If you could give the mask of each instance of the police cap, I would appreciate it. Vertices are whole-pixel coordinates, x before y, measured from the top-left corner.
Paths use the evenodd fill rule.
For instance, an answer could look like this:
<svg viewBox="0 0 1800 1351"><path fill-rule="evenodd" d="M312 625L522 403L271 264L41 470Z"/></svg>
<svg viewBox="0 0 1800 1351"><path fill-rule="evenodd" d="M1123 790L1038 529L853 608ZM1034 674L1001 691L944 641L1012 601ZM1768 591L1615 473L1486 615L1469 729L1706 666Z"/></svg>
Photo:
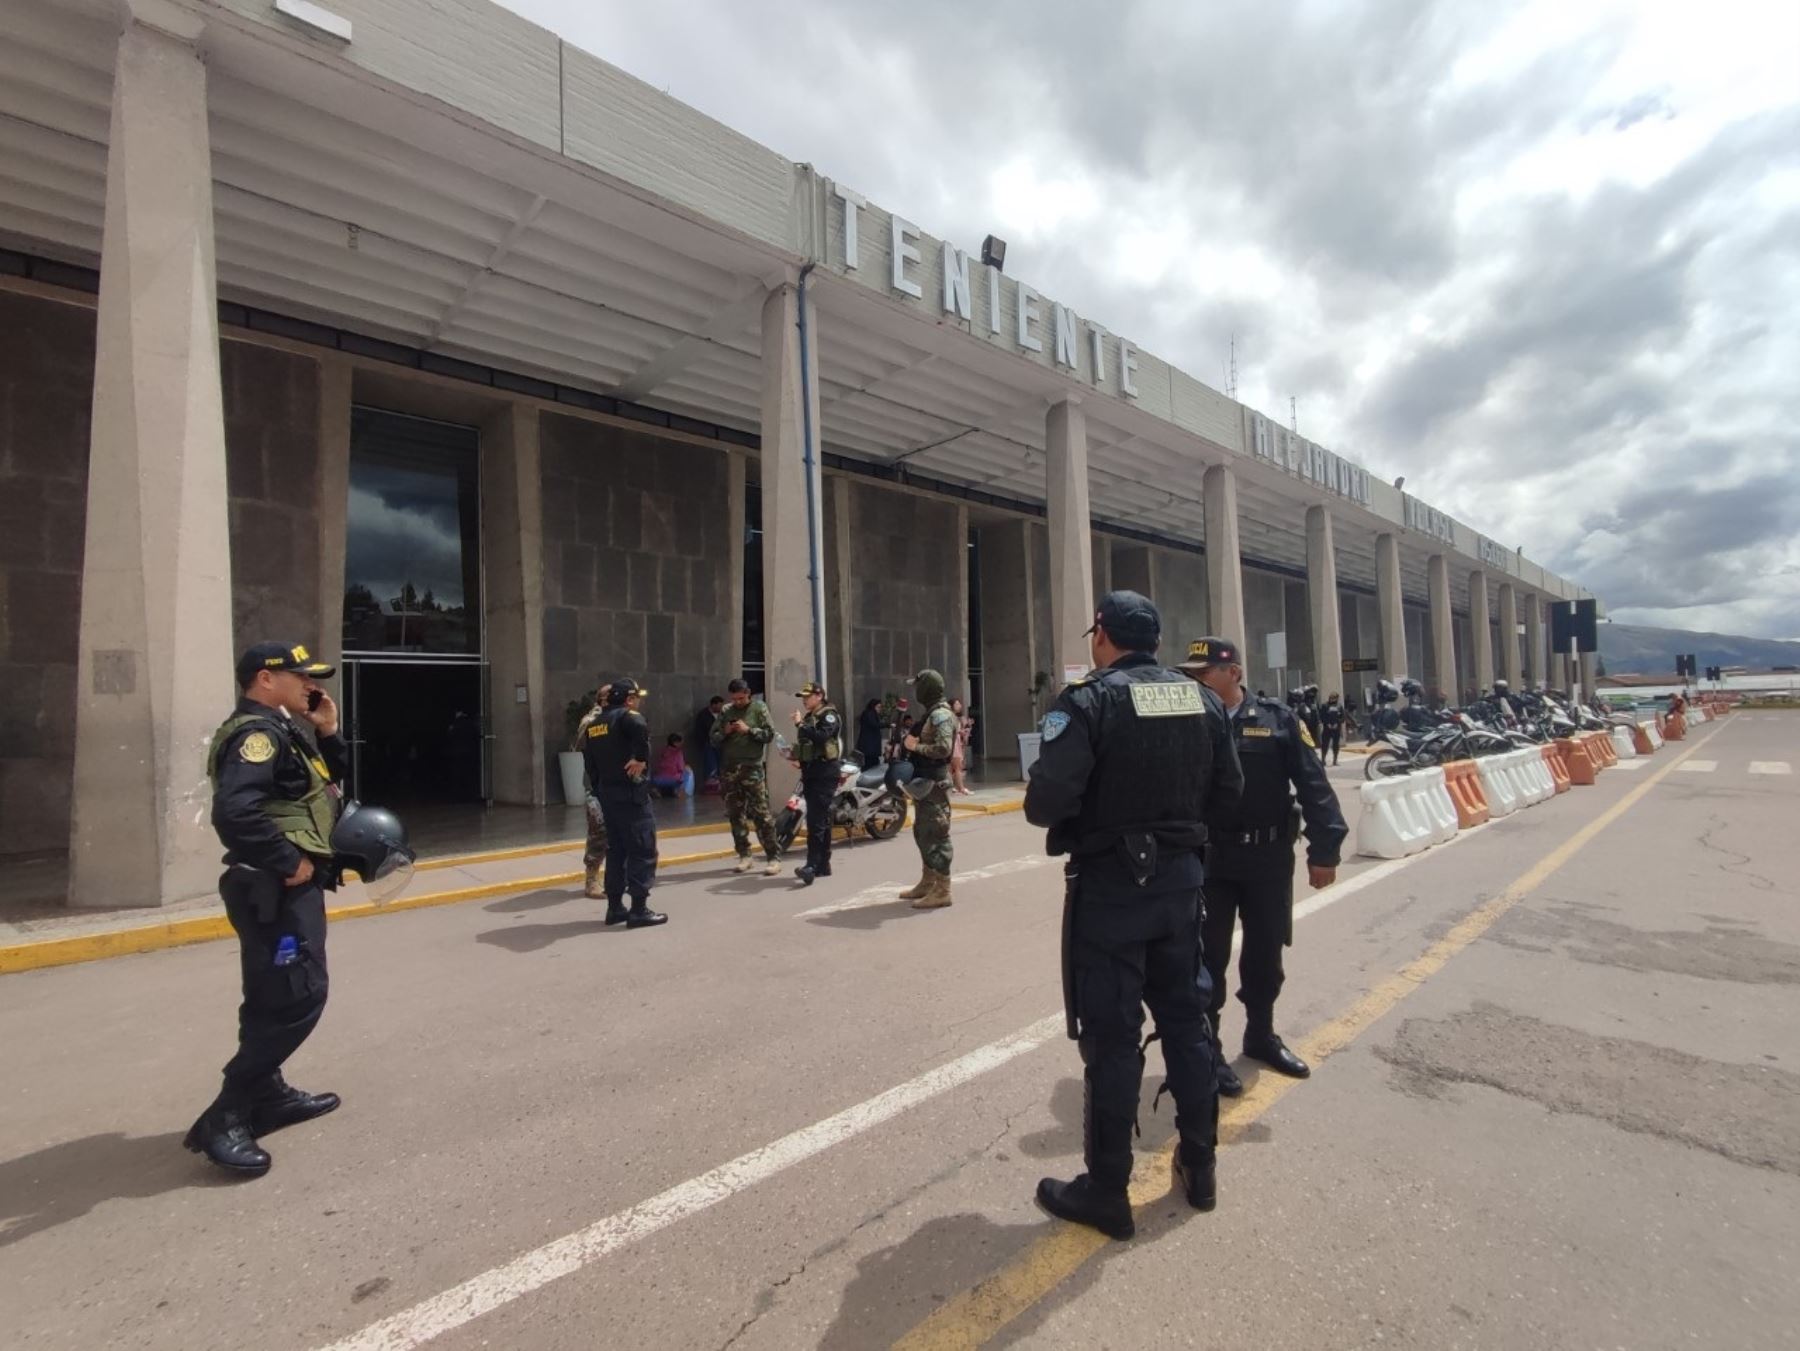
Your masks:
<svg viewBox="0 0 1800 1351"><path fill-rule="evenodd" d="M1181 665L1182 670L1199 671L1214 666L1241 664L1241 657L1238 645L1230 639L1214 636L1202 638L1190 643L1187 658Z"/></svg>
<svg viewBox="0 0 1800 1351"><path fill-rule="evenodd" d="M335 667L313 660L304 646L270 641L256 644L247 649L236 661L236 675L240 688L247 688L258 671L292 671L314 679L329 678L335 674Z"/></svg>
<svg viewBox="0 0 1800 1351"><path fill-rule="evenodd" d="M795 697L800 698L816 695L823 697L826 693L825 688L815 682L808 681L796 693Z"/></svg>
<svg viewBox="0 0 1800 1351"><path fill-rule="evenodd" d="M1103 629L1114 644L1121 647L1154 649L1160 641L1161 625L1159 612L1153 602L1141 594L1131 590L1119 590L1107 593L1097 608L1094 624L1083 636L1091 635L1097 629Z"/></svg>
<svg viewBox="0 0 1800 1351"><path fill-rule="evenodd" d="M624 705L628 699L634 696L645 697L649 694L648 690L640 687L635 679L627 676L615 679L607 690L607 703L610 708Z"/></svg>

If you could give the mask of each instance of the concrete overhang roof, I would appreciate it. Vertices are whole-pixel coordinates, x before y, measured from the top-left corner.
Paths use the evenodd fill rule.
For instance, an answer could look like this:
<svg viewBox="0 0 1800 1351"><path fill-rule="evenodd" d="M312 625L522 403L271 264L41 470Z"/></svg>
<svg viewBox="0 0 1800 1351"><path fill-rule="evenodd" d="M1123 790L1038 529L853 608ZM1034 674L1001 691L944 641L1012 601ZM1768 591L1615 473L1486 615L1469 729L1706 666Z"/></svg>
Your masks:
<svg viewBox="0 0 1800 1351"><path fill-rule="evenodd" d="M1449 552L1454 607L1466 610L1471 569L1555 597L1585 594L1514 553L1484 563L1466 525L1451 544L1404 528L1399 492L1375 482L1367 505L1349 501L1245 451L1247 410L1148 354L1139 352L1141 399L1123 398L1115 372L1083 375L1026 352L936 304L941 243L920 234L922 301L888 286L887 215L870 205L865 228L881 247L848 269L833 185L497 7L472 5L452 25L426 0L333 0L358 28L349 48L297 30L257 0L156 0L201 16L207 65L219 295L434 353L556 380L754 432L761 418L760 315L764 296L814 261L822 438L829 451L1031 504L1043 503L1046 409L1073 395L1087 415L1091 508L1097 521L1191 545L1205 545L1202 474L1214 462L1236 467L1244 556L1296 572L1305 569L1304 506L1332 505L1341 582L1373 590L1376 535L1399 537L1406 598L1424 600L1427 556ZM99 261L117 15L114 0L14 0L0 15L0 240L90 266ZM1042 300L1045 349L1053 301Z"/></svg>

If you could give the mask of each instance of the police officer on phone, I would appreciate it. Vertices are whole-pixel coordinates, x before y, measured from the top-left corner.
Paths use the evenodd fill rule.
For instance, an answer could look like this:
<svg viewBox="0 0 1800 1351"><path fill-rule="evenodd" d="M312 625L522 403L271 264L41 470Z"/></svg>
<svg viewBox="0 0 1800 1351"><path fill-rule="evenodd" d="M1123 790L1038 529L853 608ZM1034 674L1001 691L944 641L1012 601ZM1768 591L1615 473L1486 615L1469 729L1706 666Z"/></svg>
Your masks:
<svg viewBox="0 0 1800 1351"><path fill-rule="evenodd" d="M312 660L304 646L266 642L251 647L237 660L238 705L214 734L206 760L213 793L211 821L226 851L219 891L239 942L242 991L237 1052L224 1068L221 1092L189 1130L183 1144L229 1172L251 1177L266 1174L272 1162L258 1138L338 1108L337 1094L310 1094L287 1084L280 1070L318 1023L327 999L325 892L338 884L331 840L342 796L335 781L346 771L349 759L335 703L316 682L335 675L334 667Z"/></svg>
<svg viewBox="0 0 1800 1351"><path fill-rule="evenodd" d="M1102 599L1089 635L1095 671L1064 689L1043 721L1041 754L1030 774L1024 809L1030 823L1048 828L1048 853L1066 857L1063 970L1066 1015L1084 1066L1084 1173L1068 1182L1044 1178L1037 1189L1038 1204L1050 1213L1125 1240L1135 1232L1127 1190L1144 1060L1139 1041L1146 1003L1155 1021L1175 1107L1179 1141L1173 1163L1176 1185L1194 1209L1214 1209L1217 1099L1205 969L1200 960L1202 847L1208 822L1235 809L1242 780L1220 700L1156 660L1161 616L1147 597L1117 590Z"/></svg>
<svg viewBox="0 0 1800 1351"><path fill-rule="evenodd" d="M831 876L831 853L832 839L831 806L840 776L844 731L843 720L821 685L807 681L795 696L803 701L804 708L792 713L797 736L796 757L799 764L807 830L807 861L795 874L802 884L810 886L816 878Z"/></svg>
<svg viewBox="0 0 1800 1351"><path fill-rule="evenodd" d="M1306 723L1276 700L1251 697L1244 687L1242 659L1235 641L1213 636L1194 641L1181 668L1222 700L1245 780L1238 810L1210 821L1206 860L1206 911L1201 943L1208 972L1220 1094L1240 1096L1244 1087L1218 1042L1234 923L1241 917L1243 928L1237 996L1246 1009L1243 1054L1291 1077L1306 1078L1311 1070L1273 1031L1274 1006L1284 980L1282 948L1292 943L1294 844L1305 821L1309 886L1319 890L1333 883L1347 827Z"/></svg>
<svg viewBox="0 0 1800 1351"><path fill-rule="evenodd" d="M659 856L648 778L650 747L648 723L638 710L648 692L627 676L609 684L606 713L586 730L583 751L586 770L604 816L607 840L603 887L608 903L604 918L605 925L623 924L632 929L662 925L668 916L648 908L648 894L653 886ZM633 902L628 912L623 903L627 893Z"/></svg>

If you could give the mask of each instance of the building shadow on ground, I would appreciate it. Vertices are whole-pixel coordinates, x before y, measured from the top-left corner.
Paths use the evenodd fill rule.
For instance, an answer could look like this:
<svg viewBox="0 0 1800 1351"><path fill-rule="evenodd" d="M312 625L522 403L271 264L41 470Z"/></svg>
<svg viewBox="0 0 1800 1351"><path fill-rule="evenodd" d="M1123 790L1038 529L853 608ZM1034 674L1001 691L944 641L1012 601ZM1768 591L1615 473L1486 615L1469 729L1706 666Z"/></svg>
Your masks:
<svg viewBox="0 0 1800 1351"><path fill-rule="evenodd" d="M622 924L607 926L597 914L594 918L558 924L536 923L516 923L509 927L489 930L476 935L476 942L521 954L540 951L560 941L592 934L622 934L632 931Z"/></svg>
<svg viewBox="0 0 1800 1351"><path fill-rule="evenodd" d="M114 1132L64 1142L0 1163L0 1249L83 1216L107 1201L145 1199L192 1187L229 1186L241 1181L182 1148L183 1132L137 1137Z"/></svg>
<svg viewBox="0 0 1800 1351"><path fill-rule="evenodd" d="M1022 1154L1035 1159L1079 1157L1082 1149L1083 1101L1083 1081L1077 1077L1060 1080L1051 1093L1050 1110L1057 1124L1051 1128L1018 1137L1017 1147Z"/></svg>
<svg viewBox="0 0 1800 1351"><path fill-rule="evenodd" d="M889 923L928 916L934 912L913 909L908 901L897 900L890 903L859 907L855 909L808 917L807 924L846 930L874 931Z"/></svg>

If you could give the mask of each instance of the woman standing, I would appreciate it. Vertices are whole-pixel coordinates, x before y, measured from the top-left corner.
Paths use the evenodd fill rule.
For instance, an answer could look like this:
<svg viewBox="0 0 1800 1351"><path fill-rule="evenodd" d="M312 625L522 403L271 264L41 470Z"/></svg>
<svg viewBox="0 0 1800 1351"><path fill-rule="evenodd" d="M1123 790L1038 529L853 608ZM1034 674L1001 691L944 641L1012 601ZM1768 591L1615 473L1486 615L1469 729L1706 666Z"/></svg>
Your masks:
<svg viewBox="0 0 1800 1351"><path fill-rule="evenodd" d="M964 777L967 749L974 724L967 712L962 697L955 697L950 702L950 709L956 720L956 728L954 748L950 761L950 767L954 793L971 796L972 790L967 787Z"/></svg>
<svg viewBox="0 0 1800 1351"><path fill-rule="evenodd" d="M881 700L871 699L859 717L856 747L865 768L877 765L882 759L883 731L881 713Z"/></svg>

